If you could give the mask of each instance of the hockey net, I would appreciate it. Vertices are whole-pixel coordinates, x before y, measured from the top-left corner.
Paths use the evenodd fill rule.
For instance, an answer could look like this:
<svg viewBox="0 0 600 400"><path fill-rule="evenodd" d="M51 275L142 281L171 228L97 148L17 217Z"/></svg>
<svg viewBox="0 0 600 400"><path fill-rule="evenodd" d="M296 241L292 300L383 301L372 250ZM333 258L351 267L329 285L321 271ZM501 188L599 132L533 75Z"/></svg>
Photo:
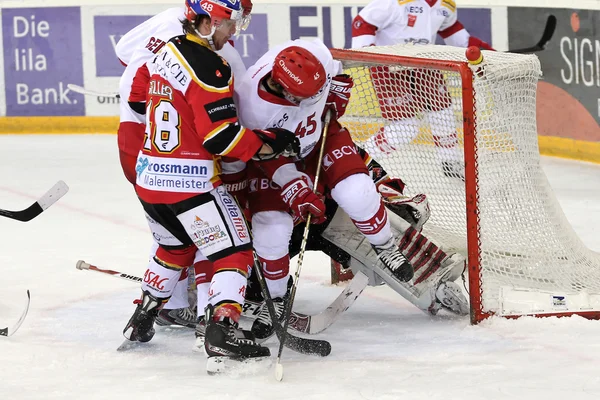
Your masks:
<svg viewBox="0 0 600 400"><path fill-rule="evenodd" d="M426 193L433 212L423 232L447 251L458 251L467 256L472 323L477 323L491 315L514 317L522 315L567 315L575 313L591 318L600 317L600 256L585 247L574 232L565 217L541 168L536 125L536 89L541 70L537 56L484 51L484 62L478 66L468 66L464 49L442 46L400 46L370 47L360 51L333 50L334 57L344 63L345 72L353 76L355 84L350 104L342 121L349 129L356 143L367 150L392 176L401 178L407 185L406 194Z"/></svg>

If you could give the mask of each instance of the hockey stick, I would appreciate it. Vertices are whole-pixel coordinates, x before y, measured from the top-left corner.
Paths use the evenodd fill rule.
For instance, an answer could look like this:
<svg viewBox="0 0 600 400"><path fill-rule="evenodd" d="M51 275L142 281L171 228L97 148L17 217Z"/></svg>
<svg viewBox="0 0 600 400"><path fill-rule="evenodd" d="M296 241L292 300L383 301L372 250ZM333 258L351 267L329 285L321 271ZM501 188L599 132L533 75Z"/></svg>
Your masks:
<svg viewBox="0 0 600 400"><path fill-rule="evenodd" d="M138 283L142 282L142 278L134 275L131 275L116 271L104 269L99 268L86 262L82 260L78 260L76 264L76 268L80 270L89 270L98 272L106 274L127 280Z"/></svg>
<svg viewBox="0 0 600 400"><path fill-rule="evenodd" d="M17 322L9 329L9 327L4 328L0 329L0 336L4 336L8 337L13 335L20 327L24 321L28 313L29 308L30 304L30 293L28 289L27 292L27 300L25 308Z"/></svg>
<svg viewBox="0 0 600 400"><path fill-rule="evenodd" d="M328 341L303 338L297 337L288 333L285 335L288 339L286 345L291 349L300 353L324 356L328 355L331 351L331 346ZM76 262L76 268L80 270L86 270L93 271L124 279L130 281L138 283L142 281L142 278L132 275L113 270L101 269L82 260ZM255 269L260 282L264 283L268 295L268 290L260 269L260 265L255 255ZM284 329L279 324L275 322L276 331L279 336L283 337L283 331L276 328ZM277 317L273 318L275 314L274 306L271 299L270 306L272 309L272 321L277 321ZM119 347L119 351L125 349L126 345L124 348ZM266 305L269 306L269 301ZM124 344L128 342L127 340Z"/></svg>
<svg viewBox="0 0 600 400"><path fill-rule="evenodd" d="M298 256L298 261L291 289L289 298L284 311L283 332L286 332L289 324L289 321L298 284L300 274L303 262L303 259L306 248L312 215L310 212L307 217L300 249ZM325 116L323 132L321 140L321 143L313 187L313 191L317 191L326 139L328 133L332 112L328 111ZM286 337L285 335L283 338L280 338L280 343L275 368L275 376L278 381L283 380L283 366L281 363L281 358Z"/></svg>
<svg viewBox="0 0 600 400"><path fill-rule="evenodd" d="M277 314L266 282L262 270L260 263L255 253L253 253L254 261L254 272L256 272L271 319L274 328L280 344L285 343L285 346L297 352L304 354L318 355L323 357L329 355L331 351L331 346L329 342L322 340L310 339L297 337L286 331L288 325L282 326L278 321Z"/></svg>
<svg viewBox="0 0 600 400"><path fill-rule="evenodd" d="M340 294L326 309L315 315L309 315L292 311L289 328L299 332L312 335L320 333L325 330L334 323L337 318L351 306L368 284L368 280L364 274L358 273ZM98 272L133 282L138 283L142 282L142 278L137 276L117 271L99 268L80 259L76 264L76 268L80 270L86 270Z"/></svg>
<svg viewBox="0 0 600 400"><path fill-rule="evenodd" d="M41 214L41 213L52 205L67 193L69 189L67 185L62 181L58 181L55 185L38 200L29 207L20 211L11 211L0 209L0 216L9 218L24 222L29 221Z"/></svg>
<svg viewBox="0 0 600 400"><path fill-rule="evenodd" d="M525 54L538 52L544 50L546 45L551 39L554 33L556 27L557 21L556 17L553 15L549 15L541 38L538 43L534 46L526 48L510 50L508 52L512 53L516 53Z"/></svg>
<svg viewBox="0 0 600 400"><path fill-rule="evenodd" d="M311 335L321 333L334 323L340 315L348 309L352 305L362 292L368 286L368 276L359 271L338 297L323 311L314 315L308 315L292 311L289 323L289 327L297 331Z"/></svg>
<svg viewBox="0 0 600 400"><path fill-rule="evenodd" d="M323 340L305 339L288 334L287 346L291 349L300 353L307 354L313 354L325 356L331 353L331 345L327 342ZM80 259L74 267L80 270L85 270L98 272L133 282L139 283L143 280L138 276L126 274L122 272L99 268ZM260 262L255 266L260 283L263 272L260 269ZM304 322L309 328L311 324L310 316L306 316L300 313L298 320L304 320L305 316L309 318L308 323ZM322 326L330 321L318 321L316 326ZM271 299L271 306L274 314L275 308ZM277 321L277 317L275 317L272 321ZM278 331L278 336L283 332ZM326 326L332 325L333 321ZM279 326L278 323L273 326ZM270 305L267 302L267 307Z"/></svg>
<svg viewBox="0 0 600 400"><path fill-rule="evenodd" d="M116 92L101 92L93 90L90 90L80 86L73 84L68 84L67 86L71 91L85 95L91 96L102 97L107 97L120 98L120 95Z"/></svg>

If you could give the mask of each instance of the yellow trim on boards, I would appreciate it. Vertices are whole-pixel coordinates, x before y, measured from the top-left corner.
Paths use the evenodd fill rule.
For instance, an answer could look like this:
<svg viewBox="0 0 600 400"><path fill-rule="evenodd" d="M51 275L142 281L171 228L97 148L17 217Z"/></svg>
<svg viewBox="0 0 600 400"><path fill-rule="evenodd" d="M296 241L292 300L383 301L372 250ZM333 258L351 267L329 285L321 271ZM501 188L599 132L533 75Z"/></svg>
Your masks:
<svg viewBox="0 0 600 400"><path fill-rule="evenodd" d="M119 124L119 117L112 116L108 117L75 116L63 117L55 117L34 116L30 117L0 117L0 134L116 134Z"/></svg>
<svg viewBox="0 0 600 400"><path fill-rule="evenodd" d="M114 116L106 117L52 117L36 116L34 117L0 117L0 134L114 134L118 131L119 118ZM589 142L567 138L543 136L538 136L540 152L543 155L586 161L600 164L600 142Z"/></svg>
<svg viewBox="0 0 600 400"><path fill-rule="evenodd" d="M567 138L544 136L538 136L538 140L540 152L542 155L558 157L590 162L596 163L600 163L600 142L591 142Z"/></svg>

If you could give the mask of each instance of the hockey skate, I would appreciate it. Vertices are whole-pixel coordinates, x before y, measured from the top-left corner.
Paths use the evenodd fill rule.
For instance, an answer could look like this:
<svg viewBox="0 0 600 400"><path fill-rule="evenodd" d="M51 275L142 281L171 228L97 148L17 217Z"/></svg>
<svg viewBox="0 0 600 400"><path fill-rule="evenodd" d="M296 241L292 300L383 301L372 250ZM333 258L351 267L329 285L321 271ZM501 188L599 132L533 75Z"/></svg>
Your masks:
<svg viewBox="0 0 600 400"><path fill-rule="evenodd" d="M255 336L257 341L262 343L274 335L275 331L268 309L265 304L257 318L253 323L251 331ZM280 324L283 319L283 314L285 311L285 303L286 294L285 298L273 298L273 304Z"/></svg>
<svg viewBox="0 0 600 400"><path fill-rule="evenodd" d="M443 308L457 315L465 315L469 314L470 310L469 304L459 285L455 282L449 281L445 281L440 284L437 289L435 294L436 300L436 304L439 304L441 308Z"/></svg>
<svg viewBox="0 0 600 400"><path fill-rule="evenodd" d="M394 237L391 237L385 244L372 246L378 257L385 266L387 268L391 271L395 278L402 282L409 282L413 278L414 272L413 267L407 259L397 247Z"/></svg>
<svg viewBox="0 0 600 400"><path fill-rule="evenodd" d="M239 334L236 323L228 318L224 318L220 321L215 321L212 317L214 311L212 306L208 306L207 309L205 335L205 351L208 357L207 366L207 372L211 375L218 373L224 372L232 367L242 364L259 362L270 357L270 350L266 347L261 346L252 340L239 338Z"/></svg>
<svg viewBox="0 0 600 400"><path fill-rule="evenodd" d="M196 338L193 350L200 353L205 353L205 338L206 324L205 317L201 316L198 320L196 325L195 332L195 338ZM255 341L256 339L252 332L250 330L242 329L238 325L238 329L235 329L235 334L238 339L245 339Z"/></svg>
<svg viewBox="0 0 600 400"><path fill-rule="evenodd" d="M156 324L160 326L170 326L172 325L185 327L195 329L197 324L196 323L196 312L194 312L190 306L185 308L177 309L164 309L164 308L160 310L156 319Z"/></svg>
<svg viewBox="0 0 600 400"><path fill-rule="evenodd" d="M441 308L445 309L457 315L467 315L470 311L469 303L460 286L454 281L460 277L465 268L465 259L458 252L450 255L444 260L440 269L438 277L432 277L431 292L432 303L429 309L429 314L436 315Z"/></svg>
<svg viewBox="0 0 600 400"><path fill-rule="evenodd" d="M156 298L147 291L143 291L142 300L136 300L137 306L135 311L123 331L124 337L130 341L135 342L147 342L151 340L155 334L154 323L162 306L163 306L167 299Z"/></svg>

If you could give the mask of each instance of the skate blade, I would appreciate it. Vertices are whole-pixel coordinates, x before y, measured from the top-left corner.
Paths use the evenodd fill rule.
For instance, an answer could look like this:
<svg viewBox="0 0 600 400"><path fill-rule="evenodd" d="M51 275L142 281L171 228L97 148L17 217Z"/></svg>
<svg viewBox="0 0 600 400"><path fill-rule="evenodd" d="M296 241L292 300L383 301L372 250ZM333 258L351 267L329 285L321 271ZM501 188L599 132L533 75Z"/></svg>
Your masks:
<svg viewBox="0 0 600 400"><path fill-rule="evenodd" d="M204 337L198 337L200 338L196 338L196 340L192 348L192 351L203 354L206 354L205 349L205 343L204 345L205 340Z"/></svg>
<svg viewBox="0 0 600 400"><path fill-rule="evenodd" d="M207 364L207 373L210 375L224 374L240 376L241 375L252 375L268 371L272 365L272 360L270 356L250 358L241 360L228 357L218 356L208 357Z"/></svg>
<svg viewBox="0 0 600 400"><path fill-rule="evenodd" d="M123 342L116 350L119 352L123 352L135 350L139 349L144 350L148 350L149 348L153 347L153 345L147 342L131 341L127 339L123 341Z"/></svg>

